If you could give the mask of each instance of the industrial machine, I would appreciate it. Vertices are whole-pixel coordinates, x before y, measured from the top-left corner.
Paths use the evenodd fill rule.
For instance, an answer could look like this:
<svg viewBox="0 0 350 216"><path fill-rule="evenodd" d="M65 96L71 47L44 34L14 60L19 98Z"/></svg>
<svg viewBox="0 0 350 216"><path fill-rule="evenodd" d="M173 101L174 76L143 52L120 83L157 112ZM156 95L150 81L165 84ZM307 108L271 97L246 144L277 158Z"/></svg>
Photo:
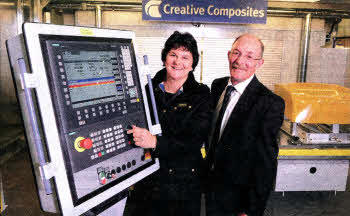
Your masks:
<svg viewBox="0 0 350 216"><path fill-rule="evenodd" d="M345 191L349 168L350 150L350 89L337 85L332 84L310 83L290 83L288 84L279 84L275 85L275 93L281 96L285 101L285 120L281 128L280 147L276 184L275 191Z"/></svg>
<svg viewBox="0 0 350 216"><path fill-rule="evenodd" d="M15 84L24 122L38 188L41 205L44 211L53 212L60 211L62 215L122 215L127 197L126 189L138 181L156 171L159 167L158 160L151 157L150 153L134 145L132 139L126 132L133 125L149 129L154 134L161 133L160 124L152 125L144 85L140 81L140 67L137 60L134 42L135 37L134 32L115 30L33 23L24 23L23 34L7 41L7 47Z"/></svg>

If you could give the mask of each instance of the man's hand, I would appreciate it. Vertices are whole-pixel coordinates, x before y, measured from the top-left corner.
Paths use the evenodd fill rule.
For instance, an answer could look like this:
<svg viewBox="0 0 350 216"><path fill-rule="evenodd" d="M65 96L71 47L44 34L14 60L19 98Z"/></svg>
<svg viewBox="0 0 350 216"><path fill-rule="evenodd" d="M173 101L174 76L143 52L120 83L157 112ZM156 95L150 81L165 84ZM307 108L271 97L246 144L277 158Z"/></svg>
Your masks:
<svg viewBox="0 0 350 216"><path fill-rule="evenodd" d="M128 130L127 133L128 134L133 134L133 139L135 143L135 145L139 146L143 148L156 148L157 139L156 136L152 135L147 129L141 128L134 125L132 125L132 129Z"/></svg>

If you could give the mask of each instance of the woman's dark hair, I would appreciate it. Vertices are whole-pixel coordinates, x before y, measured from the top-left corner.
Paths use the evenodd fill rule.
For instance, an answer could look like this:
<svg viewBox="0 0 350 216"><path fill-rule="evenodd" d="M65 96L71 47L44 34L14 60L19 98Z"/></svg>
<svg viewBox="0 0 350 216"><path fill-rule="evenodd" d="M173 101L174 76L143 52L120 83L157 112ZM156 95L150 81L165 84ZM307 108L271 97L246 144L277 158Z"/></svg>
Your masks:
<svg viewBox="0 0 350 216"><path fill-rule="evenodd" d="M170 50L173 49L177 49L181 47L183 47L191 53L193 57L192 69L194 70L198 63L199 57L198 49L196 40L194 38L190 33L181 33L177 31L175 31L167 40L162 51L161 57L163 64L166 60L166 57Z"/></svg>

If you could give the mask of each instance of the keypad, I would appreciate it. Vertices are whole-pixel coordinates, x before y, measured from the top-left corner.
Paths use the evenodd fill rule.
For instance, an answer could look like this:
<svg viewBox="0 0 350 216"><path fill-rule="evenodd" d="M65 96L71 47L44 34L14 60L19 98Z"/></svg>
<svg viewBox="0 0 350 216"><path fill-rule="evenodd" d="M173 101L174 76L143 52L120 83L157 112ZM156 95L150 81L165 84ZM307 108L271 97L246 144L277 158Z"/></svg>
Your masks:
<svg viewBox="0 0 350 216"><path fill-rule="evenodd" d="M114 152L119 149L126 147L126 141L123 128L121 124L117 125L115 125L112 127L105 128L97 131L91 132L89 135L93 142L93 155L90 156L91 160L93 160L106 154L108 154Z"/></svg>

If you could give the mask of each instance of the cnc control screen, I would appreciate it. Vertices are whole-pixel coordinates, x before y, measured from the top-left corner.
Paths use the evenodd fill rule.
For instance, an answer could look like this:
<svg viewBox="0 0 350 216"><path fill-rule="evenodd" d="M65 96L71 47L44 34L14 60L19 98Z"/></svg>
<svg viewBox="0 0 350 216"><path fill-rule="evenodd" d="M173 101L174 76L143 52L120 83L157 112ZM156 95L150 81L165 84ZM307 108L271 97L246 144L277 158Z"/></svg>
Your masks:
<svg viewBox="0 0 350 216"><path fill-rule="evenodd" d="M148 129L146 110L143 103L144 100L141 87L133 44L131 39L81 37L65 36L41 35L40 39L52 97L62 147L74 203L78 204L126 179L141 170L154 164L154 159L141 148L134 146L132 142L132 137L126 134L126 130L133 124Z"/></svg>
<svg viewBox="0 0 350 216"><path fill-rule="evenodd" d="M62 57L65 63L65 67L72 104L73 108L77 108L89 105L112 101L116 99L115 92L117 92L117 88L115 78L113 72L113 62L117 62L116 57L116 52L106 52L83 51L77 53L65 52ZM120 84L118 88L122 96L123 94L122 87Z"/></svg>

